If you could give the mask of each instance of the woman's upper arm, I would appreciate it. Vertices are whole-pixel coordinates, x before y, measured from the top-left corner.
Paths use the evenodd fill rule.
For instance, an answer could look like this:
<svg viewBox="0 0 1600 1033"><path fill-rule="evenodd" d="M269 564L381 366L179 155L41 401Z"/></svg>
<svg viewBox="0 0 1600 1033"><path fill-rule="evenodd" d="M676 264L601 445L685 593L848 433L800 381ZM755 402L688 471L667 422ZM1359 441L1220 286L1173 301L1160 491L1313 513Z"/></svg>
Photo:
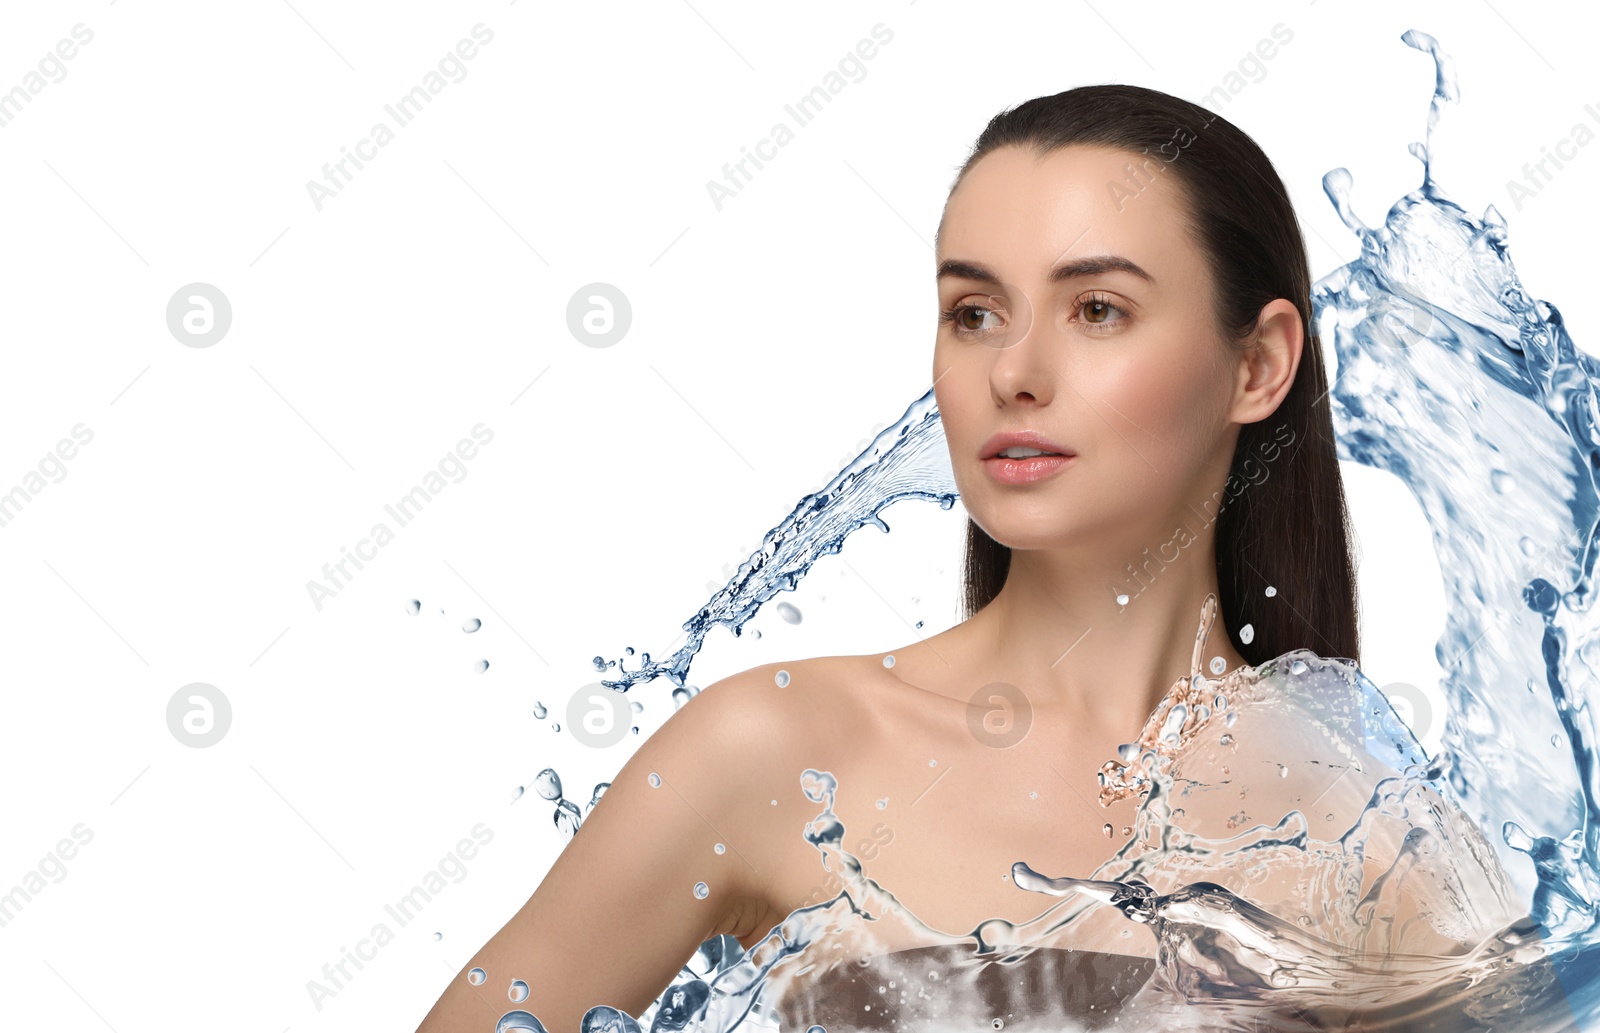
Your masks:
<svg viewBox="0 0 1600 1033"><path fill-rule="evenodd" d="M701 943L726 929L760 889L732 855L715 853L719 829L738 824L741 783L763 748L758 738L773 725L749 691L754 679L747 672L708 686L678 711L629 759L526 903L463 968L483 967L489 978L481 987L468 984L463 973L451 981L417 1033L458 1033L493 1030L496 1019L515 1006L536 1015L550 1033L577 1033L582 1015L592 1006L608 1005L638 1016L670 983ZM504 992L512 979L523 979L530 988L526 1002L512 1006ZM714 889L698 899L693 887L702 880Z"/></svg>

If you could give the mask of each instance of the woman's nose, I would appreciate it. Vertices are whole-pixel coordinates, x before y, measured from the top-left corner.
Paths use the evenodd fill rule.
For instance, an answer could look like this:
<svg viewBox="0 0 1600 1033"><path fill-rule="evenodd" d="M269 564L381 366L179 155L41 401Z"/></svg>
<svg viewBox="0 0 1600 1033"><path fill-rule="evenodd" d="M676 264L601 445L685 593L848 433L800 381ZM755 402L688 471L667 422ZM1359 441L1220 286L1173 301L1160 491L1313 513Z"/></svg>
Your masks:
<svg viewBox="0 0 1600 1033"><path fill-rule="evenodd" d="M997 349L990 368L991 389L997 405L1003 406L1022 403L1047 404L1053 399L1058 376L1047 329L1029 325Z"/></svg>

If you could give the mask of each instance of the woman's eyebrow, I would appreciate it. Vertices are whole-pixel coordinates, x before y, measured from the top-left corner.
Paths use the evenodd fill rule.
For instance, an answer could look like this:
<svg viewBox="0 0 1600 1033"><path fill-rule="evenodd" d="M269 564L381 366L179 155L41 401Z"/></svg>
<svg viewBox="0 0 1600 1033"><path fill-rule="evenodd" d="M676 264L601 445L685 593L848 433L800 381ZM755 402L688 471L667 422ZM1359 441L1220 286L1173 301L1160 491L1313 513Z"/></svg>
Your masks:
<svg viewBox="0 0 1600 1033"><path fill-rule="evenodd" d="M1100 255L1087 257L1058 265L1050 272L1050 282L1055 283L1077 277L1120 271L1137 275L1153 285L1156 279L1131 260L1115 255ZM939 264L936 274L936 280L951 276L999 285L1001 281L990 269L978 263L956 259L947 259Z"/></svg>

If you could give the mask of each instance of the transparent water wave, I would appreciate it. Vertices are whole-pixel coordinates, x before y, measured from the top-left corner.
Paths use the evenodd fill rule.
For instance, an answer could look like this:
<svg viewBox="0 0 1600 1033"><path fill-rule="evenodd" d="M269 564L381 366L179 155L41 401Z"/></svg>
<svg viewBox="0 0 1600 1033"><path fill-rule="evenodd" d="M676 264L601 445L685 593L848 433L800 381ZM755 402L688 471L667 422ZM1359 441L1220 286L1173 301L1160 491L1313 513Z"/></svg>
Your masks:
<svg viewBox="0 0 1600 1033"><path fill-rule="evenodd" d="M1600 504L1595 360L1574 348L1557 308L1524 290L1507 249L1508 226L1492 205L1476 218L1446 195L1433 175L1430 145L1444 109L1460 99L1449 59L1432 37L1412 29L1401 40L1435 61L1426 140L1409 148L1423 165L1422 182L1370 227L1352 209L1348 170L1327 173L1323 188L1363 250L1314 286L1317 331L1338 362L1332 397L1340 458L1392 472L1410 488L1431 528L1449 609L1437 649L1449 711L1438 755L1428 756L1371 681L1351 663L1301 649L1213 680L1198 665L1216 601L1201 614L1191 675L1176 682L1136 745L1103 769L1104 794L1141 794L1137 831L1096 873L1042 873L1018 862L1015 885L1063 902L1027 927L992 921L961 938L927 928L843 848L845 828L832 810L841 787L827 771L799 772L801 790L822 809L805 831L824 865L847 882L835 900L796 910L748 953L728 936L707 942L677 980L639 1020L608 1008L591 1012L592 1027L728 1030L773 1024L767 989L819 964L830 947L884 922L917 928L932 943L971 945L973 966L947 960L938 1002L922 991L905 1005L903 1028L971 1028L992 1018L955 1009L980 964L1023 959L1040 944L1107 908L1150 926L1160 947L1154 974L1123 1007L1145 1029L1348 1028L1554 1030L1600 1021L1600 792L1594 711L1599 653L1591 597ZM680 703L693 693L689 669L712 627L740 628L867 523L889 530L880 513L893 502L916 497L950 508L957 496L931 389L826 486L803 500L685 625L686 644L666 659L596 661L620 691L666 677ZM543 1029L528 1012L510 1011L500 1029ZM936 1003L942 1025L915 1025ZM1049 1028L1099 1028L1065 1019Z"/></svg>

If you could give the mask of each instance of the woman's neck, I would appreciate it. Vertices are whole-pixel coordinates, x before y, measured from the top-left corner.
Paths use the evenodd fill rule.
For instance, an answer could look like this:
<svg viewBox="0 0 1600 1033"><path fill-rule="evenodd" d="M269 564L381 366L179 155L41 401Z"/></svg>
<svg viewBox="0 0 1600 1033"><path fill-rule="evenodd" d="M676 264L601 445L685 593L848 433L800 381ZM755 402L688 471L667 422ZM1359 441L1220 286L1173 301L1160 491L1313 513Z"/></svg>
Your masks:
<svg viewBox="0 0 1600 1033"><path fill-rule="evenodd" d="M1118 593L1108 589L1104 575L1039 551L1015 550L1005 585L993 601L969 621L973 660L996 680L1017 683L1038 706L1057 707L1062 715L1094 734L1135 734L1176 680L1188 676L1205 596L1219 592L1212 552L1198 543L1135 585L1133 591ZM1230 671L1245 662L1233 647L1220 613L1206 639L1203 664L1220 655Z"/></svg>

